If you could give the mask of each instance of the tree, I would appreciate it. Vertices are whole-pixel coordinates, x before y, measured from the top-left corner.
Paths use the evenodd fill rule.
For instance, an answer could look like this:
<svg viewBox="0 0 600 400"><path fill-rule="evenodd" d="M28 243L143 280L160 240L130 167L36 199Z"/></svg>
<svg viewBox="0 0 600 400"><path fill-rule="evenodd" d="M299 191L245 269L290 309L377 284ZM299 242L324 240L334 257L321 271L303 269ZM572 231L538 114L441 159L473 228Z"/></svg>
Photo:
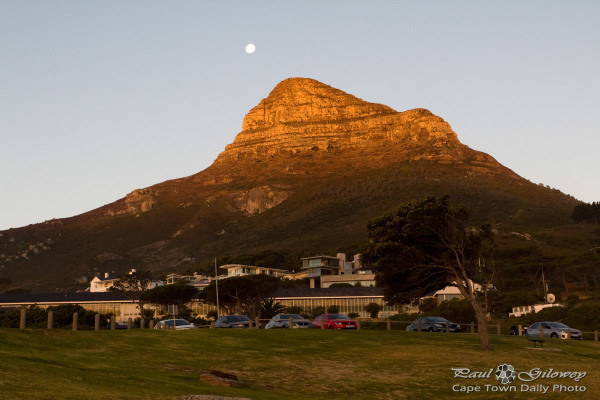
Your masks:
<svg viewBox="0 0 600 400"><path fill-rule="evenodd" d="M370 318L374 319L378 317L379 312L381 311L381 307L378 303L372 302L364 306L365 311L370 314Z"/></svg>
<svg viewBox="0 0 600 400"><path fill-rule="evenodd" d="M140 299L145 303L156 304L164 307L168 307L168 305L176 305L181 308L195 298L198 294L198 290L194 287L186 284L179 283L170 285L158 286L152 289L148 290L141 294Z"/></svg>
<svg viewBox="0 0 600 400"><path fill-rule="evenodd" d="M430 197L419 202L403 204L395 213L382 216L369 222L367 234L370 242L364 255L365 260L376 274L376 283L383 288L385 300L389 303L399 305L416 302L430 292L441 289L450 284L455 284L464 298L470 303L473 308L477 319L479 335L483 350L491 350L486 321L486 310L477 297L474 282L485 284L493 274L494 265L492 260L494 241L494 235L490 225L477 229L468 226L468 213L464 207L450 207L448 195L440 198ZM486 271L481 270L483 260Z"/></svg>
<svg viewBox="0 0 600 400"><path fill-rule="evenodd" d="M219 306L224 309L227 313L240 313L245 314L252 318L259 316L261 306L265 299L271 298L279 286L279 279L268 275L260 274L256 275L237 276L225 279L219 280L218 284L219 296ZM203 295L208 302L216 305L217 301L215 280L210 285L205 288Z"/></svg>
<svg viewBox="0 0 600 400"><path fill-rule="evenodd" d="M147 291L150 290L153 280L151 273L148 271L132 271L121 276L118 281L115 282L113 286L108 289L110 291L121 293L126 297L136 302L140 311L140 317L145 318L148 313L144 309L145 302L142 295Z"/></svg>
<svg viewBox="0 0 600 400"><path fill-rule="evenodd" d="M277 302L273 299L264 299L261 305L260 310L260 314L261 318L266 319L271 319L276 315L283 312L285 308L282 304Z"/></svg>

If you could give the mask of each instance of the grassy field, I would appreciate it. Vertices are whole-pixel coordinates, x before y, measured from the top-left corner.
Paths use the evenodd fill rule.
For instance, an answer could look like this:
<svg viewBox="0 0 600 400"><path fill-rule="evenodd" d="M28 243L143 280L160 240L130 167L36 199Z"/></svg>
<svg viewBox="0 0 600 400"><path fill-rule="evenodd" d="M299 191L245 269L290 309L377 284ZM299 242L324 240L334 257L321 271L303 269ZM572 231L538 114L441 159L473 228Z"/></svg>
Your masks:
<svg viewBox="0 0 600 400"><path fill-rule="evenodd" d="M447 334L409 333L401 331L363 331L346 332L311 330L283 330L275 331L253 330L139 331L89 331L0 329L0 399L174 399L179 396L206 394L264 399L293 399L342 398L365 399L480 398L600 398L600 344L593 342L549 341L544 346L554 350L534 351L523 337L493 336L494 352L480 351L478 336L470 334ZM506 363L513 365L518 372L539 368L543 370L587 372L587 376L578 382L568 379L539 379L527 385L549 385L548 394L520 392L522 382L518 380L511 385L501 385L495 378L465 379L454 378L453 368L468 368L472 371L486 371ZM215 369L237 375L247 386L240 388L211 386L199 380L199 374ZM586 393L570 393L551 392L554 384L568 386L586 386ZM478 386L484 392L468 394L453 392L453 385ZM486 384L490 388L515 386L517 393L486 392Z"/></svg>

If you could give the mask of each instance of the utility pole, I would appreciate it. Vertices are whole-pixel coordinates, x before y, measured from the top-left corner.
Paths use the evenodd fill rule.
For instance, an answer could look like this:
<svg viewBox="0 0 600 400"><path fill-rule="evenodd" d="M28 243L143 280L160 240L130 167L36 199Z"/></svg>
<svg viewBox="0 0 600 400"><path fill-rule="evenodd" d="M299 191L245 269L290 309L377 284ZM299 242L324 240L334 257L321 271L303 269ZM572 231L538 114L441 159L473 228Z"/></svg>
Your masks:
<svg viewBox="0 0 600 400"><path fill-rule="evenodd" d="M216 298L217 316L217 320L220 316L219 305L218 281L217 262L216 257L214 258L215 270L215 280L216 294Z"/></svg>

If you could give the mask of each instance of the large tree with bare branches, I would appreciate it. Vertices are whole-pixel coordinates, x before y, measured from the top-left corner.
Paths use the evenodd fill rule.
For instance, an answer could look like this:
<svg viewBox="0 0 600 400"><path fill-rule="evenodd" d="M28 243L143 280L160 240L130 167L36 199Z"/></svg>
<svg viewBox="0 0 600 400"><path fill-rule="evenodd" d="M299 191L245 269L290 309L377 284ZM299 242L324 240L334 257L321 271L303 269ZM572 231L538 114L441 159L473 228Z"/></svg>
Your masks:
<svg viewBox="0 0 600 400"><path fill-rule="evenodd" d="M489 224L478 229L468 225L468 213L464 207L452 207L449 203L449 196L438 198L431 197L419 202L404 204L394 213L377 218L368 223L368 237L370 242L364 255L366 262L376 274L377 285L383 288L385 298L389 303L398 305L415 302L426 294L454 283L464 297L473 307L477 319L479 335L483 349L491 350L486 320L486 311L477 294L474 283L479 283L484 289L494 276L493 252L494 244L494 235Z"/></svg>

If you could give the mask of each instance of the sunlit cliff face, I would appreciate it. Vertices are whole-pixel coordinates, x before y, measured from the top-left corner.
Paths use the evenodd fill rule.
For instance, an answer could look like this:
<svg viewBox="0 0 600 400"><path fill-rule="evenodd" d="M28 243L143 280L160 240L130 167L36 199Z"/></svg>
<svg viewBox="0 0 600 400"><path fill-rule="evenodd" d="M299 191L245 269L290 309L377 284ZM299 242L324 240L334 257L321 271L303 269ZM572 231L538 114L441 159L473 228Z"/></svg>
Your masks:
<svg viewBox="0 0 600 400"><path fill-rule="evenodd" d="M400 113L384 105L366 102L356 97L312 79L300 78L291 78L281 82L271 92L268 97L264 99L247 114L243 122L243 129L219 157L220 161L235 160L319 150L331 150L381 147L386 146L401 146L406 148L416 146L428 146L432 148L445 148L459 143L455 134L448 123L424 109L416 109Z"/></svg>

